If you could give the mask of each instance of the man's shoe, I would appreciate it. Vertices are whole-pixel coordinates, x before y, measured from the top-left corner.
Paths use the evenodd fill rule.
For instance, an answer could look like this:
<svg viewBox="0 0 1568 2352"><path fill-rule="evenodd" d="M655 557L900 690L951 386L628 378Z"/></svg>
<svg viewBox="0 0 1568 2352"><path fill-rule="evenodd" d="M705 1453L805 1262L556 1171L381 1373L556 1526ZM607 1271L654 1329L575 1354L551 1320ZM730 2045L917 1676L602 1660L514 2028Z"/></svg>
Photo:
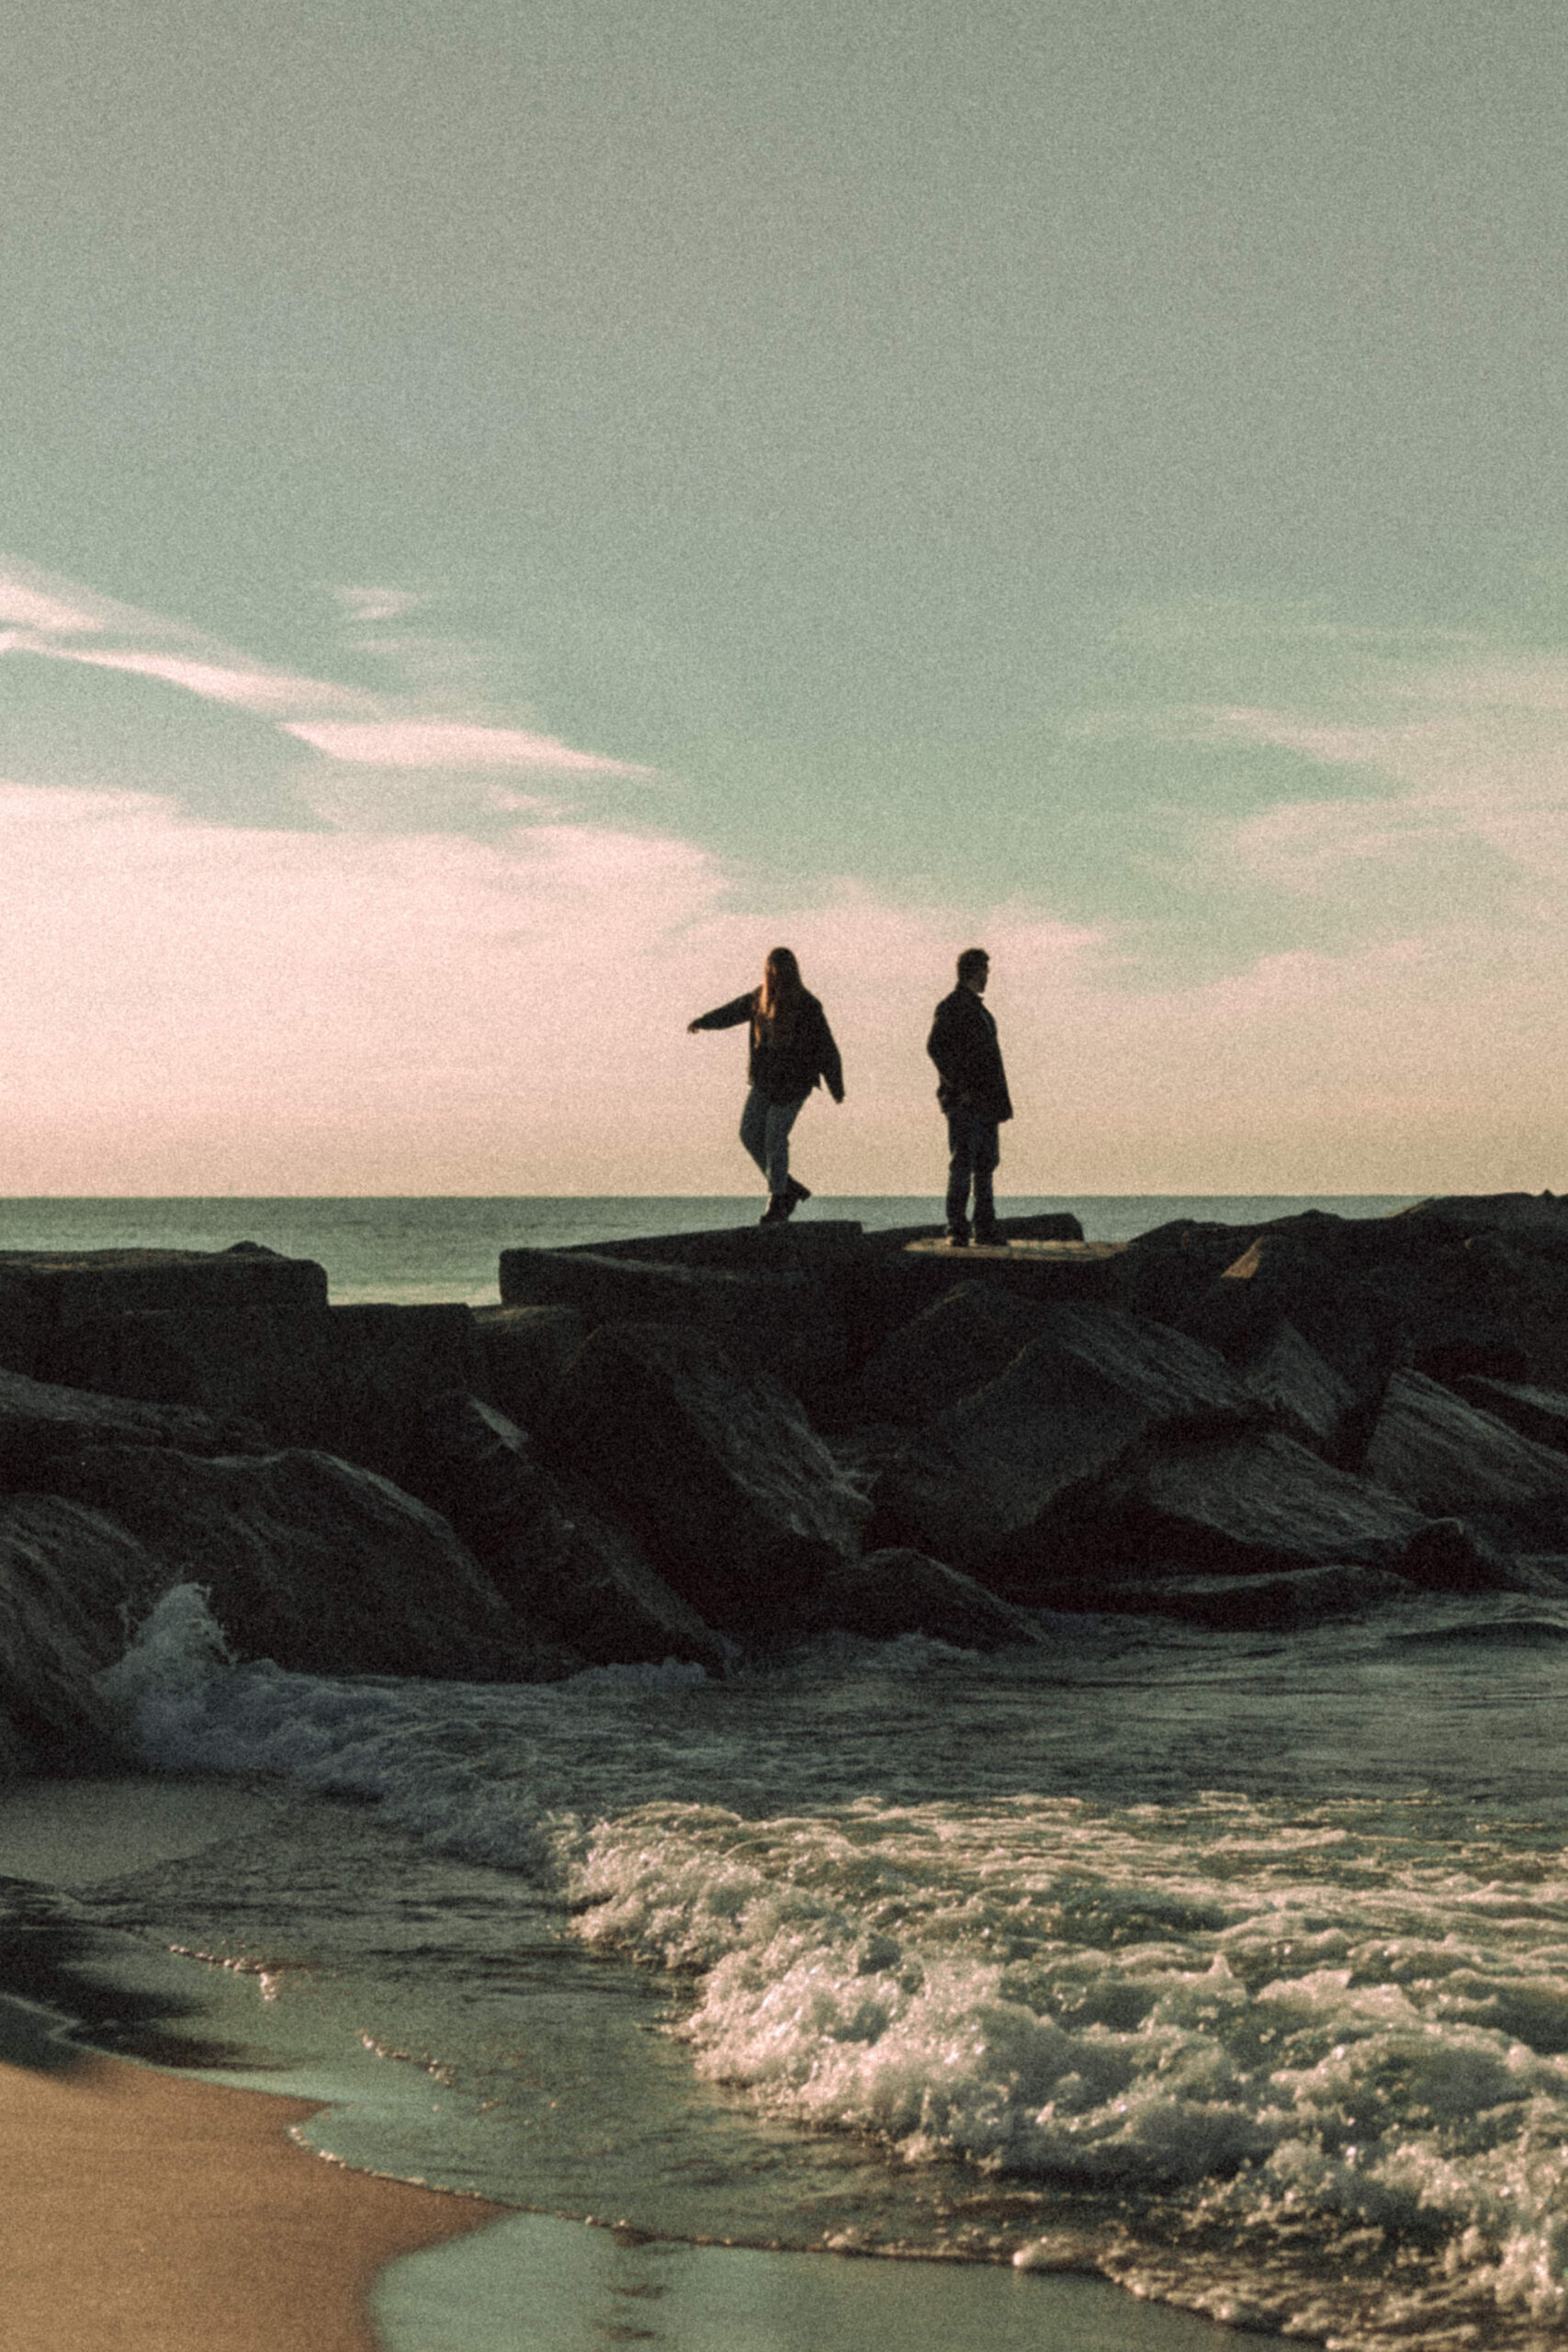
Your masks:
<svg viewBox="0 0 1568 2352"><path fill-rule="evenodd" d="M791 1208L812 1197L810 1191L795 1178L792 1176L789 1181L786 1193Z"/></svg>
<svg viewBox="0 0 1568 2352"><path fill-rule="evenodd" d="M787 1194L771 1196L768 1206L759 1220L759 1225L765 1226L787 1222L792 1206Z"/></svg>
<svg viewBox="0 0 1568 2352"><path fill-rule="evenodd" d="M950 1228L946 1236L949 1247L965 1249L970 1246L970 1237L967 1230Z"/></svg>

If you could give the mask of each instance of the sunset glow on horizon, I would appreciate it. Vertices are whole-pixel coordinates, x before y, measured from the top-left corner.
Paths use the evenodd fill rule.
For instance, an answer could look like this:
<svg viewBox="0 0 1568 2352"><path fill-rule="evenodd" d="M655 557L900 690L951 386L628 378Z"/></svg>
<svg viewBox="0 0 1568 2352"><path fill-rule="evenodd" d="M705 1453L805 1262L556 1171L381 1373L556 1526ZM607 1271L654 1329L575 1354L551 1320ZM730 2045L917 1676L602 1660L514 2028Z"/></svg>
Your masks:
<svg viewBox="0 0 1568 2352"><path fill-rule="evenodd" d="M848 1101L813 1100L796 1149L818 1195L934 1192L944 1157L924 1035L961 946L984 942L1019 1115L1004 1139L1003 1193L1311 1193L1568 1188L1558 1073L1568 1062L1568 557L1564 546L1561 18L1547 5L1144 8L1137 4L755 17L712 1L361 12L315 0L254 12L164 0L152 11L27 10L9 62L0 526L0 1194L739 1193L753 1187L737 1141L743 1042L684 1034L691 1016L755 984L771 944L792 944L843 1048Z"/></svg>

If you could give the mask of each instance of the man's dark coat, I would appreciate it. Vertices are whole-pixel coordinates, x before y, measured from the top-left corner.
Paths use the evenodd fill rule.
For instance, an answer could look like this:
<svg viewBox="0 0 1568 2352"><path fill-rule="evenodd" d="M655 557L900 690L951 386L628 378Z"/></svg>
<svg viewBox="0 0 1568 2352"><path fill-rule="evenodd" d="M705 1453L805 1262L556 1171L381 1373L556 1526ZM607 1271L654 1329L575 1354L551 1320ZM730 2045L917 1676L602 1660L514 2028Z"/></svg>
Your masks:
<svg viewBox="0 0 1568 2352"><path fill-rule="evenodd" d="M976 992L962 984L938 1004L926 1049L939 1071L938 1101L946 1114L964 1108L976 1116L1000 1124L1013 1116L994 1018Z"/></svg>

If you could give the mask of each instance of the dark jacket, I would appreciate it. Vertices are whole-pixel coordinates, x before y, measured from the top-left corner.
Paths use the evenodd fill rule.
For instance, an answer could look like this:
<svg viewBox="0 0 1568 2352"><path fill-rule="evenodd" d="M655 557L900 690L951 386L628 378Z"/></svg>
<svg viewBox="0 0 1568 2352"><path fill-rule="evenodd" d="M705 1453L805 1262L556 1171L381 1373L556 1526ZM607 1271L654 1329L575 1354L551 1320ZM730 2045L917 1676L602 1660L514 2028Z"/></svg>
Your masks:
<svg viewBox="0 0 1568 2352"><path fill-rule="evenodd" d="M761 992L760 988L699 1017L694 1025L700 1029L718 1029L750 1022L749 1076L750 1084L762 1090L772 1102L784 1103L803 1100L824 1078L834 1101L842 1102L844 1091L840 1057L818 999L806 991L789 1036L775 1040L771 1024L760 1016L759 1006Z"/></svg>
<svg viewBox="0 0 1568 2352"><path fill-rule="evenodd" d="M963 1107L986 1119L1000 1123L1013 1116L994 1019L977 994L962 984L938 1004L926 1049L939 1071L938 1101L948 1114Z"/></svg>

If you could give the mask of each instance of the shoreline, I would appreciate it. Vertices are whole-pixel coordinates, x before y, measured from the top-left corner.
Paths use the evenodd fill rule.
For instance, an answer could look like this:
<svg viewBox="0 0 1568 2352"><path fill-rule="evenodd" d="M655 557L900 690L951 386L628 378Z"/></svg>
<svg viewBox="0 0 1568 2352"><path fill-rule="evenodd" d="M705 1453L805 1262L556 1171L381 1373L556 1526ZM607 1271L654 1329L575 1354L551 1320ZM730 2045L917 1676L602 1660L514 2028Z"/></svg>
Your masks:
<svg viewBox="0 0 1568 2352"><path fill-rule="evenodd" d="M913 2331L940 2309L943 2352L1027 2352L1047 2333L1068 2352L1228 2352L1277 2342L1137 2298L1100 2276L1023 2272L1005 2264L763 2248L601 2226L383 2173L288 2135L310 2118L333 2111L333 2098L219 2080L156 2060L107 2055L70 2035L80 1979L50 1980L33 1968L28 1998L0 1987L0 2154L8 2182L4 2241L8 2317L26 2352L502 2352L527 2310L542 2352L581 2352L657 2307L660 2330L686 2352L906 2352ZM0 1794L0 1873L65 1891L250 1833L272 1810L268 1792L185 1777L21 1782Z"/></svg>
<svg viewBox="0 0 1568 2352"><path fill-rule="evenodd" d="M229 2087L54 2043L34 2047L29 2064L0 2056L0 2161L6 2178L4 2238L7 2332L31 2352L76 2352L84 2343L133 2352L379 2352L369 2301L382 2273L399 2258L482 2230L511 2209L359 2171L326 2160L288 2137L289 2127L319 2110L319 2103Z"/></svg>

